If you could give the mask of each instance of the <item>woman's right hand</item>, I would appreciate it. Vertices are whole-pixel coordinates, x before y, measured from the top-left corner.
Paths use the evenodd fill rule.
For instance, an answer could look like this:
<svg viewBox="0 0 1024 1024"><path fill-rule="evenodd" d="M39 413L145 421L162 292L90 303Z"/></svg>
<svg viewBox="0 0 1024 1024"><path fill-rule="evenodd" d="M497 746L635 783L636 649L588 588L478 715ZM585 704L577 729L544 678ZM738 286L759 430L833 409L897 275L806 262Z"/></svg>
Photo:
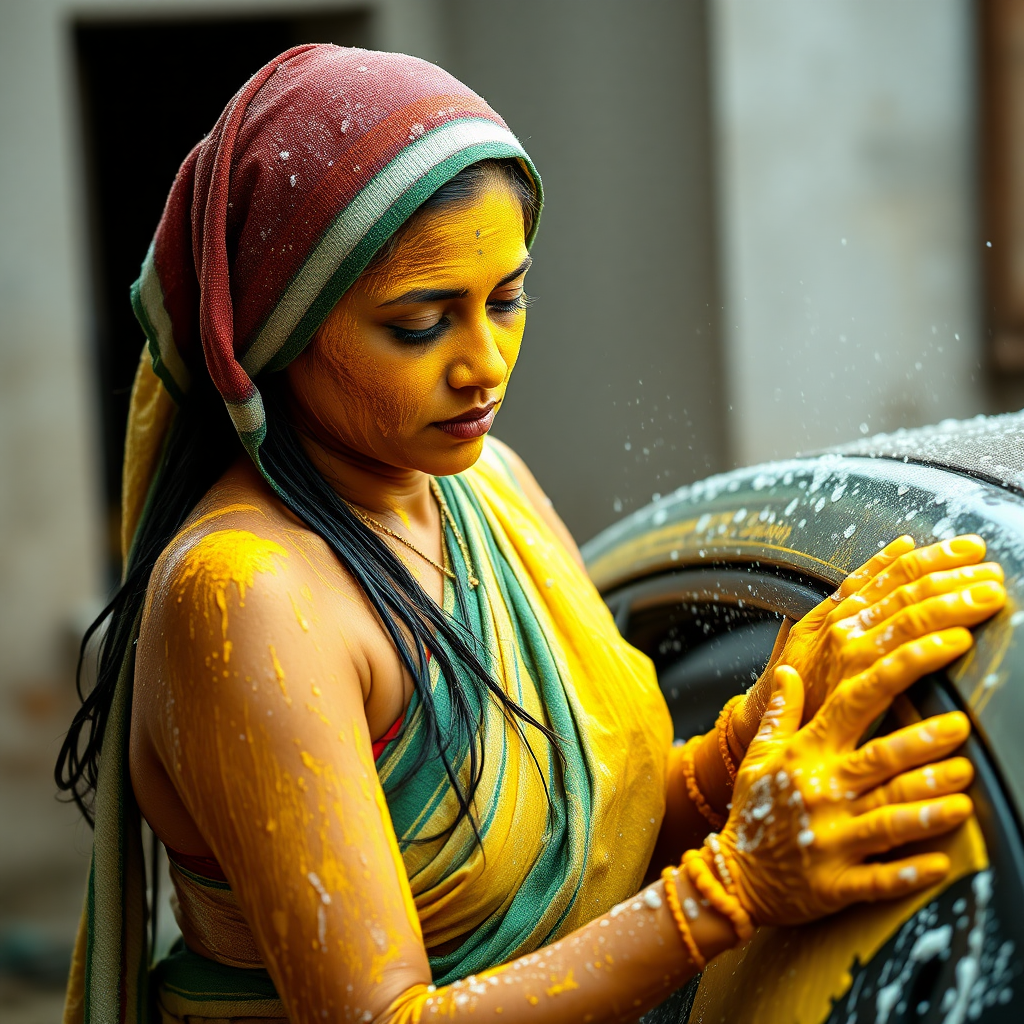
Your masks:
<svg viewBox="0 0 1024 1024"><path fill-rule="evenodd" d="M906 642L952 626L973 627L991 616L1005 602L1002 568L995 562L984 562L986 543L978 535L964 535L916 549L911 536L897 538L847 577L837 591L792 626L778 644L772 664L789 664L800 673L805 689L804 717L810 720L840 681L868 668ZM741 745L755 733L771 692L771 676L766 674L755 685L735 712L732 729Z"/></svg>
<svg viewBox="0 0 1024 1024"><path fill-rule="evenodd" d="M925 674L942 668L971 647L971 635L965 628L952 628L906 643L867 670L840 682L808 725L800 728L805 699L803 682L795 669L784 665L776 669L774 694L737 776L730 816L719 838L725 862L705 849L708 865L731 874L737 897L757 924L796 925L824 916L856 902L895 898L939 882L949 870L949 859L942 853L925 853L891 861L865 863L865 858L952 830L970 816L973 804L962 792L974 776L970 763L962 757L934 763L959 747L970 733L967 717L958 711L932 718L856 747L870 725L906 687Z"/></svg>

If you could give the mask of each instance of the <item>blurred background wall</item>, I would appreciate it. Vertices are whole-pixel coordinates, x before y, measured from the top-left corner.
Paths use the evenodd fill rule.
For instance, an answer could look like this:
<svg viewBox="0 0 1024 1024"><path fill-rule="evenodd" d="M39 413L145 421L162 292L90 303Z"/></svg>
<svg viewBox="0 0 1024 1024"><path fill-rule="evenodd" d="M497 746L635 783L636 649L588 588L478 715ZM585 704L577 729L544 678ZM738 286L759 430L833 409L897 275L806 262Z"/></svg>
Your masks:
<svg viewBox="0 0 1024 1024"><path fill-rule="evenodd" d="M974 414L986 408L979 274L975 64L976 6L962 0L828 0L821 4L800 0L722 0L711 5L722 281L732 460L744 464L821 447L864 434Z"/></svg>
<svg viewBox="0 0 1024 1024"><path fill-rule="evenodd" d="M986 247L980 219L978 5L962 0L526 0L513 5L490 0L0 0L0 480L0 821L19 823L0 841L0 1018L50 1019L10 978L19 972L59 978L81 890L89 838L74 813L53 803L49 770L71 710L70 652L87 616L100 605L116 573L117 487L126 394L141 342L126 299L177 164L244 79L269 57L297 41L323 40L403 50L440 62L490 100L524 141L544 175L549 199L528 287L536 296L517 378L495 432L521 451L580 541L659 493L729 466L825 446L863 433L1000 409L1018 401L1019 387L989 371L983 277Z"/></svg>

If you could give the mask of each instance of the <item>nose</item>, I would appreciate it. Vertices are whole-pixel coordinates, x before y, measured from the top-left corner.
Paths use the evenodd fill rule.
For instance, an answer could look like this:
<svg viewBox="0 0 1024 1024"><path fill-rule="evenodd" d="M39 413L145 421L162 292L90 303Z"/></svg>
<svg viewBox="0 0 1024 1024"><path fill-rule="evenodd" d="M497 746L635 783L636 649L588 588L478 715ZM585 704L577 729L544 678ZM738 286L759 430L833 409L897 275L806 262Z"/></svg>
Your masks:
<svg viewBox="0 0 1024 1024"><path fill-rule="evenodd" d="M491 326L483 317L471 326L458 341L458 351L449 369L448 382L453 389L475 388L490 390L497 388L505 381L509 371L509 365L498 344Z"/></svg>

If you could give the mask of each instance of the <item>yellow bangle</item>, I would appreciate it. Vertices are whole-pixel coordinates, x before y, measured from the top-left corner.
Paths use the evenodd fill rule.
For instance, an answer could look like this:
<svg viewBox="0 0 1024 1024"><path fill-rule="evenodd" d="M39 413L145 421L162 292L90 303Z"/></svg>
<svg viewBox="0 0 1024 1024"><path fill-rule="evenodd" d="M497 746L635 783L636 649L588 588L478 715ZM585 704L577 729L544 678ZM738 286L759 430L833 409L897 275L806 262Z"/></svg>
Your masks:
<svg viewBox="0 0 1024 1024"><path fill-rule="evenodd" d="M662 875L666 900L683 942L691 959L698 971L703 971L706 965L706 961L695 941L687 919L680 903L677 886L678 869L670 865L663 870Z"/></svg>
<svg viewBox="0 0 1024 1024"><path fill-rule="evenodd" d="M746 942L754 935L754 926L750 916L736 896L728 891L708 862L704 849L700 850L689 850L684 854L683 865L691 882L712 907L731 922L741 944ZM709 848L707 854L714 856Z"/></svg>
<svg viewBox="0 0 1024 1024"><path fill-rule="evenodd" d="M735 709L743 699L743 695L737 695L728 701L718 716L715 727L717 735L718 748L726 771L729 778L730 785L734 783L738 770L738 766L734 758L729 741L729 734Z"/></svg>
<svg viewBox="0 0 1024 1024"><path fill-rule="evenodd" d="M725 823L725 819L710 806L700 790L695 777L695 768L693 754L694 746L704 738L699 736L688 741L684 747L681 757L681 766L688 796L693 804L713 829L721 829Z"/></svg>

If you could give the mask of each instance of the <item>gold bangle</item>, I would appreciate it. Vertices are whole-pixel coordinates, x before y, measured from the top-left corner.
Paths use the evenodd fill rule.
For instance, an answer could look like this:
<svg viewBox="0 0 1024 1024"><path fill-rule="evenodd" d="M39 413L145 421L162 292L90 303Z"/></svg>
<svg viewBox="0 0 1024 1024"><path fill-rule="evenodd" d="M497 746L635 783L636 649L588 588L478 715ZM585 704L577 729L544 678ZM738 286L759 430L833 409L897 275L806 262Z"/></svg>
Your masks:
<svg viewBox="0 0 1024 1024"><path fill-rule="evenodd" d="M719 814L710 806L700 790L695 777L695 768L693 756L694 745L701 741L704 737L694 737L684 746L681 758L681 766L688 796L693 804L713 829L721 829L725 823L725 818Z"/></svg>
<svg viewBox="0 0 1024 1024"><path fill-rule="evenodd" d="M666 900L683 942L692 961L699 972L703 971L706 965L706 960L702 954L694 938L685 914L680 903L677 884L678 876L678 869L672 866L668 866L663 870L662 875Z"/></svg>
<svg viewBox="0 0 1024 1024"><path fill-rule="evenodd" d="M689 850L684 854L683 865L691 882L701 894L718 912L732 923L738 939L742 943L746 942L754 935L754 925L749 914L735 895L727 890L707 860L703 849L701 850ZM706 853L713 855L710 849Z"/></svg>
<svg viewBox="0 0 1024 1024"><path fill-rule="evenodd" d="M715 726L719 751L731 786L734 782L738 771L738 766L734 758L729 742L729 734L735 709L743 699L743 695L737 695L729 700L723 708L718 717Z"/></svg>

